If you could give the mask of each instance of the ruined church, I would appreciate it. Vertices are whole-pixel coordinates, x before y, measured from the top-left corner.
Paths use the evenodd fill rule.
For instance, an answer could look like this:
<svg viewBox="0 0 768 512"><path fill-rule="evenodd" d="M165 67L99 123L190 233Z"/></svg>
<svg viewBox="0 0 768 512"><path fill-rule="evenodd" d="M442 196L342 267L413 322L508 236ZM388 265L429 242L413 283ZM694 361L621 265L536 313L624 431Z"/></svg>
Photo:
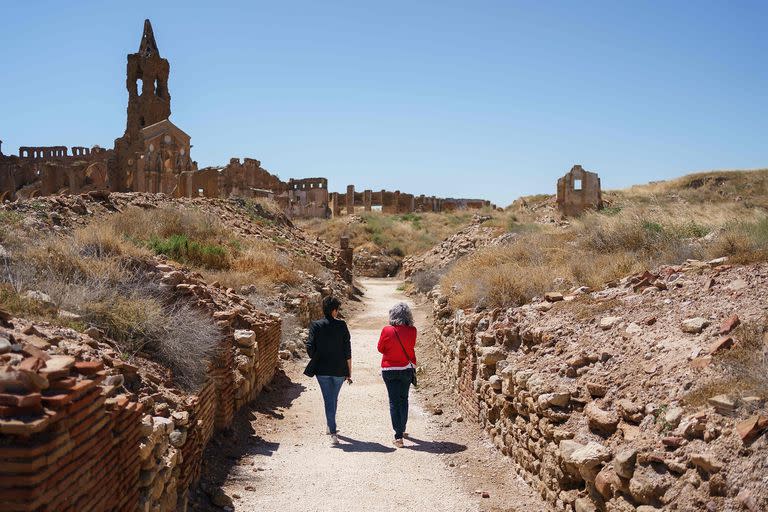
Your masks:
<svg viewBox="0 0 768 512"><path fill-rule="evenodd" d="M200 169L191 156L191 136L171 121L171 96L169 88L170 63L161 54L149 20L145 20L138 52L127 55L126 89L128 93L127 120L124 134L115 140L113 149L79 146L68 148L64 146L22 146L17 155L4 155L0 140L0 202L54 194L77 194L97 190L160 193L173 197L265 197L275 200L289 218L340 216L343 204L347 214L354 214L356 205L363 207L363 212L378 209L385 213L493 208L491 202L480 199L445 199L396 191L366 191L355 193L355 185L349 185L346 193L328 193L328 179L322 177L282 180L261 167L260 161L252 158L232 158L226 166L207 167Z"/></svg>
<svg viewBox="0 0 768 512"><path fill-rule="evenodd" d="M128 93L127 119L125 133L115 140L113 149L78 146L69 149L64 146L40 147L23 145L17 155L4 155L0 144L0 201L21 199L50 194L74 194L96 190L162 193L175 197L228 197L234 195L241 197L267 197L275 199L290 217L324 217L329 214L326 178L311 178L284 182L263 168L258 160L250 158L232 158L227 166L199 169L191 154L191 137L171 121L171 95L169 89L170 66L168 60L162 57L149 20L145 20L138 52L127 56L126 86Z"/></svg>

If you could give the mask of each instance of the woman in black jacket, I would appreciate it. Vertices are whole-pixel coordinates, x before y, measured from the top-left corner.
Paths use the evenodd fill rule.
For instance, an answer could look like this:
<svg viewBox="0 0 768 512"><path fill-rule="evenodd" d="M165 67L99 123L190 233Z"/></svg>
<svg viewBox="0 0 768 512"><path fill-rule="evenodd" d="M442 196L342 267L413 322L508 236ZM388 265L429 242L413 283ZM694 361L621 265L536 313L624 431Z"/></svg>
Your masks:
<svg viewBox="0 0 768 512"><path fill-rule="evenodd" d="M327 426L327 433L331 435L331 444L338 444L336 420L336 414L339 391L346 379L351 385L351 351L350 334L345 321L337 319L341 302L334 297L330 296L323 299L323 311L325 318L312 323L309 330L309 335L306 345L307 352L311 359L304 372L308 376L316 376L323 396Z"/></svg>

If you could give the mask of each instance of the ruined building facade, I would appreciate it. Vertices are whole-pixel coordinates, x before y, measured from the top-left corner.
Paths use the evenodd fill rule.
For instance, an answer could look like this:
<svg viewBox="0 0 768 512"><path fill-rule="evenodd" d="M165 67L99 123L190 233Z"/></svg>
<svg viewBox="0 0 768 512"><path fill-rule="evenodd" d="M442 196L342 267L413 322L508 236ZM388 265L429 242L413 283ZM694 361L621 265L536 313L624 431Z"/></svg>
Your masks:
<svg viewBox="0 0 768 512"><path fill-rule="evenodd" d="M577 216L588 209L601 209L603 204L602 200L600 179L596 173L585 171L581 165L574 165L572 169L557 181L557 204L559 209L567 216Z"/></svg>

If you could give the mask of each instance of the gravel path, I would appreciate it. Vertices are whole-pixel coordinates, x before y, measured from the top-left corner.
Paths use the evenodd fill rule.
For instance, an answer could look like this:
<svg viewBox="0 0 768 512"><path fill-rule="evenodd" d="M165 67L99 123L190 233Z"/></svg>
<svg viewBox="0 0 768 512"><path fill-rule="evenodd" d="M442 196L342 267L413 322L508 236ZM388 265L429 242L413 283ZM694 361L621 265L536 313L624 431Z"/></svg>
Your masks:
<svg viewBox="0 0 768 512"><path fill-rule="evenodd" d="M406 299L397 289L399 281L367 279L362 282L366 289L363 306L349 321L352 339L354 385L345 384L340 395L337 419L342 444L331 447L325 428L321 395L317 382L302 375L300 365L288 365L285 373L253 408L252 414L235 426L235 439L221 446L232 455L222 454L228 463L217 471L224 479L222 489L233 499L235 511L401 511L438 510L442 512L490 510L535 510L539 508L491 507L487 504L508 490L497 487L489 490L498 496L490 501L471 489L467 479L449 459L473 453L452 434L446 440L434 417L419 406L421 392L412 394L406 449L393 448L386 392L379 370L380 354L375 350L380 330L385 323L389 306ZM425 328L424 313L418 310L416 327ZM515 495L509 495L510 502L515 504Z"/></svg>

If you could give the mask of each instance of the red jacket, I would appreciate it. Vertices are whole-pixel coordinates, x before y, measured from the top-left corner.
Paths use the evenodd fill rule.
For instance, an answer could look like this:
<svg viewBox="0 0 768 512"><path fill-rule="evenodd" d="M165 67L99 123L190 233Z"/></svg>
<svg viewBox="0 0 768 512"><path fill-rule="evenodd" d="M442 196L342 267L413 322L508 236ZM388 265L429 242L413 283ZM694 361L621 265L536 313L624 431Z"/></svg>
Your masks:
<svg viewBox="0 0 768 512"><path fill-rule="evenodd" d="M398 325L398 326L387 325L382 330L377 347L379 352L382 353L382 368L399 367L404 367L408 366L409 362L402 348L407 352L411 362L416 364L415 347L417 334L417 330L414 326ZM399 337L402 347L398 341L397 333Z"/></svg>

